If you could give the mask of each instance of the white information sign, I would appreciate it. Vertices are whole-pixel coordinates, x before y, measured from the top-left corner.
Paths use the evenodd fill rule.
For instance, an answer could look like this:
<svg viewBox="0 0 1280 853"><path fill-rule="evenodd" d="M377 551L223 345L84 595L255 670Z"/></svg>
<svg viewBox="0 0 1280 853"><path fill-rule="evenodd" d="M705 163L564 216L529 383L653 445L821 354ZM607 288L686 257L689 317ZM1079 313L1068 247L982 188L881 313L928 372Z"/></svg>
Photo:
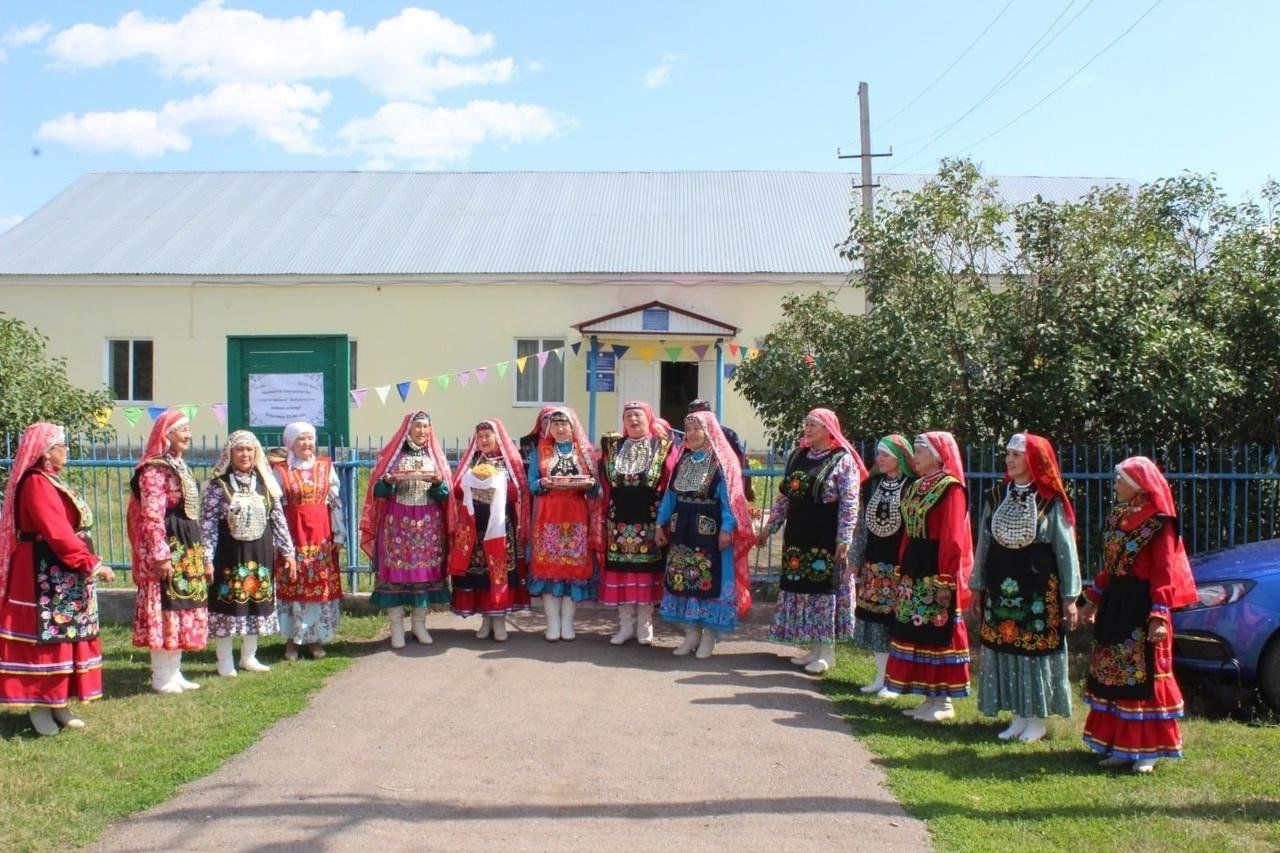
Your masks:
<svg viewBox="0 0 1280 853"><path fill-rule="evenodd" d="M324 426L324 373L293 373L249 374L248 414L250 427L279 427L298 421L306 421L318 427Z"/></svg>

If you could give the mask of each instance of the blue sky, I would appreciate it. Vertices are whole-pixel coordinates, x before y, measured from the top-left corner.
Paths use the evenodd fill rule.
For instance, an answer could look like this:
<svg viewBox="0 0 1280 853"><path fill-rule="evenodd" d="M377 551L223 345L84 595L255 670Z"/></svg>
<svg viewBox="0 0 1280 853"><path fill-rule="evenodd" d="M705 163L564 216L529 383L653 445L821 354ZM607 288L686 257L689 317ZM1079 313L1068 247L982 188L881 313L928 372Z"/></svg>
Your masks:
<svg viewBox="0 0 1280 853"><path fill-rule="evenodd" d="M191 2L5 0L0 6L0 229L29 214L84 172L120 170L434 169L501 170L856 169L856 162L835 159L837 145L857 151L856 84L870 83L874 148L896 156L875 161L878 171L930 172L940 156L968 154L992 174L1118 176L1141 181L1191 171L1215 172L1233 200L1255 193L1279 168L1274 141L1280 128L1274 93L1274 36L1280 29L1280 3L1126 0L975 0L971 2L768 2L697 0L631 3L572 0L431 3L234 0ZM1005 129L1000 128L1060 86L1047 101ZM1137 21L1137 25L1084 70L1079 69Z"/></svg>

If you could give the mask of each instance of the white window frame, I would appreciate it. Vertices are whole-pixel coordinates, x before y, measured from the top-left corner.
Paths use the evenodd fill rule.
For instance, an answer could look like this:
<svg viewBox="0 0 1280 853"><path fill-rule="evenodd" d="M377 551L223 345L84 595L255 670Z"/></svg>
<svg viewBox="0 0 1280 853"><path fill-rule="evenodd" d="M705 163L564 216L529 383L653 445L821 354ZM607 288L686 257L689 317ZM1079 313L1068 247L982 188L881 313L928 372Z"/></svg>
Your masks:
<svg viewBox="0 0 1280 853"><path fill-rule="evenodd" d="M138 342L148 342L152 344L152 394L154 395L156 380L155 339L150 337L138 336L105 337L103 345L103 382L106 387L114 396L115 390L112 384L112 344L118 342L129 342L129 360L128 371L130 396L126 398L115 398L115 402L130 404L145 404L154 402L154 398L139 398L134 395L135 388L134 357L134 344Z"/></svg>
<svg viewBox="0 0 1280 853"><path fill-rule="evenodd" d="M539 341L540 352L548 341L560 341L560 365L562 372L562 384L565 399L568 395L568 376L566 355L567 339L564 334L534 335L530 334L513 338L513 356L510 366L510 376L512 376L512 407L517 408L540 408L546 405L563 405L567 400L545 400L542 387L542 373L539 369L538 401L522 401L518 399L519 370L515 360L519 357L519 342L534 340ZM536 355L532 355L528 357L536 361Z"/></svg>

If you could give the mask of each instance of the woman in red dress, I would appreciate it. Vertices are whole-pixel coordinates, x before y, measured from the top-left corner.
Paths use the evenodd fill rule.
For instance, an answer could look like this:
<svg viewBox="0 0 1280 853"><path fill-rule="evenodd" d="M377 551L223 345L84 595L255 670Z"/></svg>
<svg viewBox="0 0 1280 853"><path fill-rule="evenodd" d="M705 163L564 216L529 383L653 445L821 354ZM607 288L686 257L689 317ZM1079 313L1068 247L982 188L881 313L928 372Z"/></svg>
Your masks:
<svg viewBox="0 0 1280 853"><path fill-rule="evenodd" d="M1083 700L1091 709L1085 722L1083 739L1090 748L1105 755L1103 767L1132 766L1133 772L1150 773L1159 757L1182 758L1182 742L1178 720L1183 714L1183 698L1172 672L1172 610L1196 601L1195 585L1178 528L1177 514L1169 485L1152 460L1139 456L1124 460L1116 468L1116 504L1106 520L1103 535L1103 568L1086 590L1085 619L1094 623L1094 646Z"/></svg>
<svg viewBox="0 0 1280 853"><path fill-rule="evenodd" d="M457 523L453 528L449 556L449 573L452 579L451 608L462 617L479 613L483 618L476 637L504 642L507 638L506 615L517 610L528 610L530 600L526 584L525 548L528 540L530 502L527 481L519 451L498 418L479 422L470 444L460 458L449 499L454 503Z"/></svg>
<svg viewBox="0 0 1280 853"><path fill-rule="evenodd" d="M9 473L0 523L0 704L31 705L31 720L39 735L57 735L62 727L81 728L85 724L67 708L71 695L83 703L102 697L101 656L94 582L96 578L113 579L113 572L94 555L90 535L92 512L58 476L67 459L66 435L61 426L40 422L25 429Z"/></svg>

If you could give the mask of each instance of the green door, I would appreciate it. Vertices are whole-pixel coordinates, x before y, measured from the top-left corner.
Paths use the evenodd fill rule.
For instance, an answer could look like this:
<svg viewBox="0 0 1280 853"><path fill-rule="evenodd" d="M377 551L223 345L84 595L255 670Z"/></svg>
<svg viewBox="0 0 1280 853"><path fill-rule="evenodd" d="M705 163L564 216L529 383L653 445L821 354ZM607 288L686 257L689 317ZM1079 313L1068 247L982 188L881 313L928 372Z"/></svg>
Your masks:
<svg viewBox="0 0 1280 853"><path fill-rule="evenodd" d="M322 447L341 447L347 445L349 430L349 342L346 335L294 336L228 336L228 429L248 428L255 432L266 446L280 446L283 428L292 422L302 420L313 422L317 429L317 442Z"/></svg>

